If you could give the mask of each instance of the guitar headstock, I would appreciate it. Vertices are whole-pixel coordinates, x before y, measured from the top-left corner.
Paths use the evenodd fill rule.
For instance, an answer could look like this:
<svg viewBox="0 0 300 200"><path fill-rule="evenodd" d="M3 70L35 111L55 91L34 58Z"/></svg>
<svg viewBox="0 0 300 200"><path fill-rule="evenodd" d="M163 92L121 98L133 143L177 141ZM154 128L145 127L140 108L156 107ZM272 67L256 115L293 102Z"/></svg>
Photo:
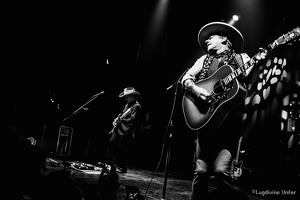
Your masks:
<svg viewBox="0 0 300 200"><path fill-rule="evenodd" d="M295 28L291 31L283 35L276 40L277 45L285 44L287 42L291 40L295 39L300 36L300 28L298 27L296 28Z"/></svg>

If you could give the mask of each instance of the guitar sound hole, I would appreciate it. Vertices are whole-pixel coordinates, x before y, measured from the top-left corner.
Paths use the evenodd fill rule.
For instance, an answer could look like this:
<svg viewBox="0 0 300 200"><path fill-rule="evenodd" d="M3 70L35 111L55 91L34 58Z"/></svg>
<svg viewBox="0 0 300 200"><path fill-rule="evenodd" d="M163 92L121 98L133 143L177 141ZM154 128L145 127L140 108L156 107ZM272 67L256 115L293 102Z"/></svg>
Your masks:
<svg viewBox="0 0 300 200"><path fill-rule="evenodd" d="M217 95L225 91L224 90L223 84L221 84L220 80L216 82L214 86L214 93Z"/></svg>

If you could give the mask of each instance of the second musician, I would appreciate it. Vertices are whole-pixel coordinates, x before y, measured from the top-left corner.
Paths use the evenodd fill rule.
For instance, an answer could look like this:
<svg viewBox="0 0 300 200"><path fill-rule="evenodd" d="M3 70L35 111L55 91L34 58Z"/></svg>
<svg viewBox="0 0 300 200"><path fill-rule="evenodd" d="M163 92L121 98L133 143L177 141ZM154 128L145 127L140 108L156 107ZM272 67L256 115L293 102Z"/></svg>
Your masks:
<svg viewBox="0 0 300 200"><path fill-rule="evenodd" d="M127 102L124 107L123 111L114 119L113 123L113 127L110 132L111 136L109 142L107 152L107 157L111 157L117 166L117 172L122 173L126 173L128 168L128 148L129 142L134 136L139 124L139 118L141 111L141 104L137 101L136 96L141 94L132 87L128 87L123 89L125 90L120 93L119 97L124 97L125 101Z"/></svg>

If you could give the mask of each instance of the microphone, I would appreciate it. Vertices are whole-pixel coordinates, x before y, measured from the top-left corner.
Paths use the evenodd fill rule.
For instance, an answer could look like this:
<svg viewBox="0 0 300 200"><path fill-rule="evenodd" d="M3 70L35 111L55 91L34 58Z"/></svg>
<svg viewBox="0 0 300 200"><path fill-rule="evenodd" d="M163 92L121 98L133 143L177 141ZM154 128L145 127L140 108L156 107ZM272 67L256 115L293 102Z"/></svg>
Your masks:
<svg viewBox="0 0 300 200"><path fill-rule="evenodd" d="M104 91L100 91L102 92L98 93L98 95L106 93Z"/></svg>
<svg viewBox="0 0 300 200"><path fill-rule="evenodd" d="M169 90L176 86L178 82L176 82L174 83L167 88L165 89L168 90Z"/></svg>
<svg viewBox="0 0 300 200"><path fill-rule="evenodd" d="M106 92L102 91L99 93L95 94L91 97L89 101L99 96L100 95L105 93Z"/></svg>

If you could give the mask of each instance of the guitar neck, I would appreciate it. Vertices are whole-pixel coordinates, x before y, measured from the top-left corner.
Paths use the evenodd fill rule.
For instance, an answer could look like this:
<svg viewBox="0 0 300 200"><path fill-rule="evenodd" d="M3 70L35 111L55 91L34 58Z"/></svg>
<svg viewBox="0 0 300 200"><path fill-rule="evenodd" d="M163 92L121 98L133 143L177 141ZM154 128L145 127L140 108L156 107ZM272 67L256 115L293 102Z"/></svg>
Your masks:
<svg viewBox="0 0 300 200"><path fill-rule="evenodd" d="M231 73L228 75L222 80L224 85L225 86L232 82L234 80L239 76L245 72L246 72L246 70L255 65L258 61L258 57L260 57L261 52L259 52L251 58L250 59L250 60L243 65L239 67ZM284 44L292 39L294 39L300 35L300 28L298 27L291 31L275 40L267 46L267 49L264 49L264 52L267 53L271 51L278 46L282 44Z"/></svg>
<svg viewBox="0 0 300 200"><path fill-rule="evenodd" d="M120 112L119 119L120 119L124 118L132 109L133 108L128 108L125 112L121 113Z"/></svg>
<svg viewBox="0 0 300 200"><path fill-rule="evenodd" d="M226 85L227 85L237 78L242 74L248 69L256 64L258 60L257 58L259 57L261 53L260 52L258 53L254 56L247 62L238 68L228 75L222 80L225 86Z"/></svg>
<svg viewBox="0 0 300 200"><path fill-rule="evenodd" d="M239 158L240 148L242 140L242 136L241 136L238 143L238 147L235 161L236 161L237 164L239 162Z"/></svg>

